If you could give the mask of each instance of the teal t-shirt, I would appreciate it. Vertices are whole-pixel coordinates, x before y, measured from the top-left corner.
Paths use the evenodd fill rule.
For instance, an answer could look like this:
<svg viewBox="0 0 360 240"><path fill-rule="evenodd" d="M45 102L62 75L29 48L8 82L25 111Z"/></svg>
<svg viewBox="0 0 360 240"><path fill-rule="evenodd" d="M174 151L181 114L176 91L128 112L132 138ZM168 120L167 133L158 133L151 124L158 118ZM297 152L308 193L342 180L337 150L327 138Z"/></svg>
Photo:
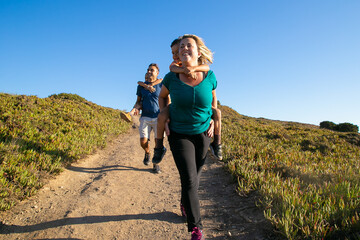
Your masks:
<svg viewBox="0 0 360 240"><path fill-rule="evenodd" d="M206 131L208 129L212 113L212 92L217 86L217 81L215 75L212 71L209 71L205 79L198 85L193 87L183 82L177 77L176 73L170 72L164 77L163 84L170 92L171 104L169 109L170 119L170 129L178 133L192 135L199 134Z"/></svg>

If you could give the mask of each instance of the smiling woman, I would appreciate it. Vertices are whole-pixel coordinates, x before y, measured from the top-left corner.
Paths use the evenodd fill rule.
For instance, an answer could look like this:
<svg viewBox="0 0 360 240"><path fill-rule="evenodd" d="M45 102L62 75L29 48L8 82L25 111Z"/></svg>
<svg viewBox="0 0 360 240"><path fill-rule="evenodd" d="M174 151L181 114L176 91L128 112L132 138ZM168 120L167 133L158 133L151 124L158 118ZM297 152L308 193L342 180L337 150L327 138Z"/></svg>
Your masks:
<svg viewBox="0 0 360 240"><path fill-rule="evenodd" d="M211 117L213 113L212 107L216 107L216 91L217 83L215 75L212 71L205 72L195 72L193 76L182 73L177 74L172 71L165 76L159 98L159 104L161 109L165 107L168 103L169 94L171 98L171 104L169 105L170 123L169 127L170 129L169 142L176 165L180 175L181 183L181 201L180 205L184 216L186 216L188 225L188 231L192 233L192 239L203 239L202 226L200 214L200 207L198 193L199 182L201 170L204 164L210 143L213 130ZM179 56L182 66L187 67L195 67L205 63L212 63L212 52L206 47L201 38L195 35L185 35L181 37L179 52Z"/></svg>
<svg viewBox="0 0 360 240"><path fill-rule="evenodd" d="M185 42L189 42L190 41L195 43L198 49L199 54L198 59L198 65L205 64L209 64L213 63L213 53L207 48L202 39L195 35L186 34L181 38L185 41L181 41L182 45L181 45L179 50L181 51L181 49L185 47ZM189 46L192 44L190 42Z"/></svg>

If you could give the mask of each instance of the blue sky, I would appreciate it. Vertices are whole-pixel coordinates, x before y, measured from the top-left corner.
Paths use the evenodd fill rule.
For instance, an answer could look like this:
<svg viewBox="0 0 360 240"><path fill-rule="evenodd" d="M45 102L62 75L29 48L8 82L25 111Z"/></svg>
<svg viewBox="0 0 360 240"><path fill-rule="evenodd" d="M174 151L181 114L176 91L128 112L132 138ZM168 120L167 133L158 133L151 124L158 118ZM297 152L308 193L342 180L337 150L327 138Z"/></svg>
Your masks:
<svg viewBox="0 0 360 240"><path fill-rule="evenodd" d="M214 53L214 63L210 66L218 80L217 96L222 105L226 105L247 116L315 124L328 120L336 123L349 122L360 126L360 30L360 0L306 0L302 1L272 0L178 1L144 1L42 0L0 0L0 92L15 94L35 95L42 98L57 93L75 93L99 105L129 111L136 100L136 83L143 80L148 63L159 63L161 78L167 73L171 62L170 42L184 33L196 34L204 39L207 45Z"/></svg>

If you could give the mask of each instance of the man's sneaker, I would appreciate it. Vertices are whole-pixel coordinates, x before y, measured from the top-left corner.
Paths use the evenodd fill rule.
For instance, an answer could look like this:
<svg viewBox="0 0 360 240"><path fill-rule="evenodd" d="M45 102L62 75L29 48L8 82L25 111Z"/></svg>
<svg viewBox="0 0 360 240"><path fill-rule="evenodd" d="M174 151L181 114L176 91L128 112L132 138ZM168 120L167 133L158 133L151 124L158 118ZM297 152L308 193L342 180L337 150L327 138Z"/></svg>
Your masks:
<svg viewBox="0 0 360 240"><path fill-rule="evenodd" d="M159 148L154 148L154 155L152 159L152 163L157 164L161 162L167 150L164 146Z"/></svg>
<svg viewBox="0 0 360 240"><path fill-rule="evenodd" d="M197 227L195 227L192 229L191 240L204 240L205 238L203 236L202 231Z"/></svg>
<svg viewBox="0 0 360 240"><path fill-rule="evenodd" d="M216 157L220 160L222 160L223 159L222 154L222 146L221 144L217 144L211 143L210 146L211 151L215 157Z"/></svg>
<svg viewBox="0 0 360 240"><path fill-rule="evenodd" d="M145 165L149 165L150 163L150 153L145 153L145 156L143 162Z"/></svg>
<svg viewBox="0 0 360 240"><path fill-rule="evenodd" d="M185 209L182 203L180 203L180 211L181 209L182 216L186 218L187 217Z"/></svg>
<svg viewBox="0 0 360 240"><path fill-rule="evenodd" d="M121 112L120 115L123 120L127 122L131 122L132 120L132 118L130 114L125 112Z"/></svg>
<svg viewBox="0 0 360 240"><path fill-rule="evenodd" d="M153 169L154 173L158 174L162 172L161 171L160 168L158 164L154 164Z"/></svg>

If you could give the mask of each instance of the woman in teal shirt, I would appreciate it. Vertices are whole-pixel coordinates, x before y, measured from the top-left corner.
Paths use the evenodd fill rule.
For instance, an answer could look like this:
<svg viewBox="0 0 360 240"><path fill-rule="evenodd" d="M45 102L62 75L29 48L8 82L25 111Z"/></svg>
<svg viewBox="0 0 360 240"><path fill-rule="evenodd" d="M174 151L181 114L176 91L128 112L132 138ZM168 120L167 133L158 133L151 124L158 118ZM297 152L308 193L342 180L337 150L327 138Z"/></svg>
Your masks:
<svg viewBox="0 0 360 240"><path fill-rule="evenodd" d="M212 106L216 107L216 91L217 83L215 75L211 70L207 72L196 72L195 79L183 74L178 74L171 72L164 77L163 84L159 97L159 104L161 109L168 105L167 99L170 94L171 100L171 104L169 109L170 117L170 129L169 142L172 153L181 178L182 196L181 203L184 208L186 214L189 232L192 232L192 239L202 239L202 227L200 213L200 207L198 195L198 189L201 170L204 164L210 143L213 130L211 126ZM184 35L180 43L179 56L183 66L197 66L206 63L212 63L212 53L205 45L201 39L195 35Z"/></svg>

